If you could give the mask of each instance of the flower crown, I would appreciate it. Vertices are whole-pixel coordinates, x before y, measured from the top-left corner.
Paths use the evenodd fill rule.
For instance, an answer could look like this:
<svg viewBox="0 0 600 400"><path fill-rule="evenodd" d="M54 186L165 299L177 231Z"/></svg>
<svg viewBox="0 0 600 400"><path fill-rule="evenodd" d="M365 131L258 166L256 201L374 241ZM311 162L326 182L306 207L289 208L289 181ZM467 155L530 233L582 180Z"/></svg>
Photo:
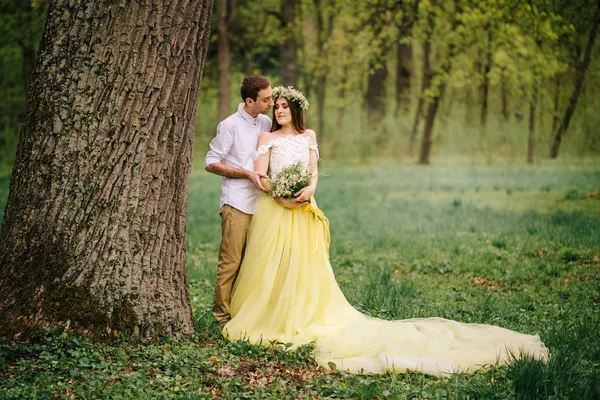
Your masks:
<svg viewBox="0 0 600 400"><path fill-rule="evenodd" d="M289 101L293 101L297 103L302 110L308 110L309 103L302 93L296 89L291 86L286 87L282 86L278 86L273 88L272 95L273 99L277 99L278 97L282 97Z"/></svg>

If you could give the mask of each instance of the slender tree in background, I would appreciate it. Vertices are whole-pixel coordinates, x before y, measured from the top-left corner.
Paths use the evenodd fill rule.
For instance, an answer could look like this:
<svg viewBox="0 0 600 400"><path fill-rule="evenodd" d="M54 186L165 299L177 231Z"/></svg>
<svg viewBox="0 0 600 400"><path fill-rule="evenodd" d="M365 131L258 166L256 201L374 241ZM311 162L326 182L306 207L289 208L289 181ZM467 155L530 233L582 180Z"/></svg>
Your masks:
<svg viewBox="0 0 600 400"><path fill-rule="evenodd" d="M219 103L218 120L221 121L227 117L230 113L231 91L231 57L230 44L232 27L235 21L237 4L237 0L215 0L217 18L218 46L219 96Z"/></svg>
<svg viewBox="0 0 600 400"><path fill-rule="evenodd" d="M554 78L553 108L551 132L553 133L557 131L558 126L560 119L560 107L561 85L561 75L557 73Z"/></svg>
<svg viewBox="0 0 600 400"><path fill-rule="evenodd" d="M420 94L417 107L415 113L412 126L408 150L408 153L411 157L414 153L418 134L418 128L423 112L426 94L431 84L431 80L433 73L431 67L431 47L430 38L426 37L423 43L423 50L422 77Z"/></svg>
<svg viewBox="0 0 600 400"><path fill-rule="evenodd" d="M62 322L74 330L97 336L121 330L142 335L190 334L193 326L185 267L186 217L188 182L191 163L197 100L208 41L213 0L168 0L153 2L99 0L91 3L83 0L55 0L50 4L28 100L27 111L12 175L10 192L0 237L0 308L0 334L23 337L38 327Z"/></svg>
<svg viewBox="0 0 600 400"><path fill-rule="evenodd" d="M368 49L366 54L368 79L364 101L368 115L368 123L370 127L375 128L381 124L386 112L386 101L390 71L390 61L399 42L409 46L411 42L405 39L410 36L414 22L417 0L407 2L374 0L360 5L358 8L361 21L359 26L364 45L360 47ZM376 148L386 148L385 144L390 138L389 133L383 132L375 137ZM401 88L396 84L394 96L398 97L404 83L400 74ZM403 51L403 56L411 56L410 52ZM390 108L391 113L396 114L397 109ZM406 58L406 64L410 63L410 59ZM401 66L399 74L404 70ZM402 134L397 130L398 135Z"/></svg>
<svg viewBox="0 0 600 400"><path fill-rule="evenodd" d="M490 86L490 73L492 66L493 44L493 34L491 21L484 26L484 29L486 40L484 44L482 66L482 71L480 91L481 98L480 125L484 132L487 125L488 113L489 90Z"/></svg>
<svg viewBox="0 0 600 400"><path fill-rule="evenodd" d="M451 29L445 35L447 42L447 49L446 53L440 61L439 65L432 75L432 86L434 85L431 96L428 100L419 159L419 164L429 164L430 155L432 144L433 129L437 112L447 84L449 75L452 68L452 63L455 56L459 49L458 43L457 29L460 23L462 9L458 0L453 5L453 10L449 12Z"/></svg>
<svg viewBox="0 0 600 400"><path fill-rule="evenodd" d="M29 88L32 72L35 65L36 52L43 28L46 8L46 0L33 0L29 1L13 0L1 0L0 5L0 167L4 167L12 164L18 141L18 135L24 116L26 94Z"/></svg>
<svg viewBox="0 0 600 400"><path fill-rule="evenodd" d="M500 71L501 76L500 80L501 100L501 112L503 117L505 121L508 121L510 117L509 108L509 92L507 83L508 79L506 69L506 67L501 67L501 73Z"/></svg>
<svg viewBox="0 0 600 400"><path fill-rule="evenodd" d="M284 39L282 32L281 0L265 0L258 2L251 0L229 0L227 8L228 33L231 56L231 71L247 75L253 73L262 73L276 76L280 75L279 66L279 60L281 49L281 45ZM215 132L211 132L211 138Z"/></svg>
<svg viewBox="0 0 600 400"><path fill-rule="evenodd" d="M24 92L27 93L36 59L36 50L45 9L46 5L46 0L21 1L15 0L0 1L0 11L3 15L2 22L0 26L0 34L2 38L0 42L12 42L16 43L21 53L22 59L22 76Z"/></svg>
<svg viewBox="0 0 600 400"><path fill-rule="evenodd" d="M334 20L334 16L328 0L313 0L316 14L317 30L317 39L318 61L315 73L317 84L317 101L318 107L317 111L318 121L317 127L318 127L319 140L322 144L326 135L325 126L325 118L324 113L326 108L325 104L327 84L326 79L329 68L329 54L327 44L332 34Z"/></svg>
<svg viewBox="0 0 600 400"><path fill-rule="evenodd" d="M539 84L535 82L532 89L530 96L529 118L528 131L528 140L527 159L527 163L531 165L534 161L535 141L535 118L537 106L537 101ZM534 75L534 81L538 79L538 77Z"/></svg>
<svg viewBox="0 0 600 400"><path fill-rule="evenodd" d="M298 78L297 55L297 50L298 46L295 34L296 4L296 0L282 0L282 7L281 16L283 24L283 30L285 38L281 46L281 56L280 60L281 78L282 84L286 86L297 86Z"/></svg>
<svg viewBox="0 0 600 400"><path fill-rule="evenodd" d="M571 119L575 110L585 77L585 75L591 61L592 52L600 24L600 0L597 0L596 9L589 33L588 39L583 58L578 64L576 68L575 84L565 112L557 131L555 132L552 146L550 152L550 157L555 159L558 155L559 149L562 141L562 137L568 129Z"/></svg>
<svg viewBox="0 0 600 400"><path fill-rule="evenodd" d="M397 63L396 74L397 72L396 85L396 92L395 96L398 109L407 112L410 104L410 95L409 91L411 86L412 64L413 54L412 47L412 43L401 43L396 46Z"/></svg>
<svg viewBox="0 0 600 400"><path fill-rule="evenodd" d="M413 45L412 41L413 35L413 29L416 22L419 4L419 0L414 0L411 5L410 3L403 4L403 14L401 27L399 27L400 35L404 39L398 41L396 48L396 91L395 95L397 108L397 113L404 113L409 110L410 102L410 96L411 80L413 73Z"/></svg>

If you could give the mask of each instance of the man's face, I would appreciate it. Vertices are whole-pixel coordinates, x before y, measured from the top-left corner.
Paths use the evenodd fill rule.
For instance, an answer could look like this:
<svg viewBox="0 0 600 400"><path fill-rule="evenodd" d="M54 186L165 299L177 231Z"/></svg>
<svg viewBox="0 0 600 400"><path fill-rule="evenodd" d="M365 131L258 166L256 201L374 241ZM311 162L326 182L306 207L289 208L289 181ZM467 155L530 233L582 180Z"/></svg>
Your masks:
<svg viewBox="0 0 600 400"><path fill-rule="evenodd" d="M271 108L274 104L272 97L272 89L270 85L269 87L259 90L256 101L249 101L252 103L248 105L256 115L261 114L268 114Z"/></svg>

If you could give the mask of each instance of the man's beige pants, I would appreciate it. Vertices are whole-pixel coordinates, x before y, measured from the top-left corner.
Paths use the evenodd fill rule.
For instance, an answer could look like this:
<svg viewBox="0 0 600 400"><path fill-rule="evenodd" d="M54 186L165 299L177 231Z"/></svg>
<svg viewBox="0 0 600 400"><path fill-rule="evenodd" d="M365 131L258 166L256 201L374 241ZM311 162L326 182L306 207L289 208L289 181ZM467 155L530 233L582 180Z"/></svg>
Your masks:
<svg viewBox="0 0 600 400"><path fill-rule="evenodd" d="M219 253L216 278L214 290L214 295L213 314L218 321L230 319L230 307L231 291L239 270L242 261L245 248L247 233L252 216L226 204L221 209L220 213L222 220L222 238Z"/></svg>

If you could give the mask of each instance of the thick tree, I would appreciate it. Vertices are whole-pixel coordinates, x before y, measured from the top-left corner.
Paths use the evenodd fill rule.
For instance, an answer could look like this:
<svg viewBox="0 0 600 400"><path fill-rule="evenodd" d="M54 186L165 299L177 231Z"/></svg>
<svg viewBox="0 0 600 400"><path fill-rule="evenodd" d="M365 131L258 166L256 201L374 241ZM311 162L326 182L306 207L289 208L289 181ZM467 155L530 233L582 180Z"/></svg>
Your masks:
<svg viewBox="0 0 600 400"><path fill-rule="evenodd" d="M50 5L29 94L26 116L14 165L9 196L0 238L0 335L24 337L38 327L62 323L74 330L96 336L123 330L138 335L188 334L194 330L185 270L186 208L197 102L209 35L212 0L115 1L53 0Z"/></svg>

